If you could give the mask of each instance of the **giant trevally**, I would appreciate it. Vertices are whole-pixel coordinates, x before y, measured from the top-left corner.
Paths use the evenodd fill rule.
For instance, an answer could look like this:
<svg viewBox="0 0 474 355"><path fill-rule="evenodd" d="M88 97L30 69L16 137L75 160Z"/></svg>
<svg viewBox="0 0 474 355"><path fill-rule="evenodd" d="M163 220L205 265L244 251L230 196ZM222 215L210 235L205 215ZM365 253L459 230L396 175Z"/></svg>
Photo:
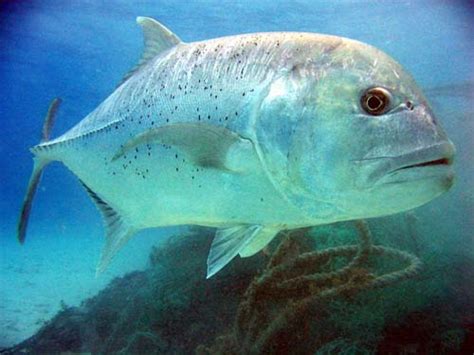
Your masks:
<svg viewBox="0 0 474 355"><path fill-rule="evenodd" d="M449 189L453 181L452 163L454 148L413 79L396 61L378 49L357 41L339 37L309 33L256 33L185 43L163 25L150 18L140 17L136 20L144 30L145 48L139 63L108 98L74 127L58 138L49 141L52 114L46 122L42 142L31 149L34 154L35 164L18 227L18 239L23 243L33 197L43 169L50 161L61 161L78 177L102 214L106 225L106 242L97 271L102 271L124 243L138 231L146 228L177 225L198 225L218 228L208 258L207 277L212 276L237 255L248 257L265 247L279 231L340 221L388 215L420 206Z"/></svg>

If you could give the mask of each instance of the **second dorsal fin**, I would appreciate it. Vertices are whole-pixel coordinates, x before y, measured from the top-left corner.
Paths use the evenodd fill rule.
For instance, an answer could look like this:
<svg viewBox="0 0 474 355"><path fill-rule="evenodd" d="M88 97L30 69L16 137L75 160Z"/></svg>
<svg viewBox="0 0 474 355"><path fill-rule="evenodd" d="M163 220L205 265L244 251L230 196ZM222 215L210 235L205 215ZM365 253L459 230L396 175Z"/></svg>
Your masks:
<svg viewBox="0 0 474 355"><path fill-rule="evenodd" d="M142 27L144 38L144 48L143 53L137 65L125 75L119 85L123 83L151 59L160 53L182 42L176 35L163 25L154 19L147 17L137 17L136 22Z"/></svg>

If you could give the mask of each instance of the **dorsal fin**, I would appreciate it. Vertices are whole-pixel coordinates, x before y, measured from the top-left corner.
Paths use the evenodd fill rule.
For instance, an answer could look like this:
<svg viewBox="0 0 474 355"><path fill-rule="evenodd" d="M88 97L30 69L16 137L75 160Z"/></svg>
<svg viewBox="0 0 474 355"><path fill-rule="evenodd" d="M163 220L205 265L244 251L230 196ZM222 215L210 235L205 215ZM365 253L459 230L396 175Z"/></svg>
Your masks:
<svg viewBox="0 0 474 355"><path fill-rule="evenodd" d="M142 56L136 66L126 74L119 85L123 83L151 59L160 53L182 42L178 37L167 28L154 19L147 17L137 17L136 22L142 27L144 38L144 48Z"/></svg>

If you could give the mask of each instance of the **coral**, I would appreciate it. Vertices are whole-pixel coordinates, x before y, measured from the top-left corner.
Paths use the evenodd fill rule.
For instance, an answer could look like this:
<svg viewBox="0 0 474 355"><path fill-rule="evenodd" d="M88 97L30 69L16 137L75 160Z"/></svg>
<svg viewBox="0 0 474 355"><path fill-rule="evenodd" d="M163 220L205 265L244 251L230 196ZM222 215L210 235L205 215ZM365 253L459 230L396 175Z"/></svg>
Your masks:
<svg viewBox="0 0 474 355"><path fill-rule="evenodd" d="M341 298L352 298L361 291L384 287L416 275L421 266L420 260L413 255L387 247L373 245L370 231L366 222L359 220L356 224L359 232L359 245L340 246L320 251L307 251L300 254L298 238L287 237L276 250L263 273L250 284L239 307L232 331L227 335L217 338L215 343L208 349L202 346L197 350L201 353L264 353L296 349L299 343L311 343L314 349L332 340L331 335L314 329L314 320L318 321L318 329L322 326L327 315L328 302ZM374 256L394 259L406 265L403 269L378 275L370 271L369 259ZM337 258L343 257L350 260L346 265L336 270L322 271Z"/></svg>

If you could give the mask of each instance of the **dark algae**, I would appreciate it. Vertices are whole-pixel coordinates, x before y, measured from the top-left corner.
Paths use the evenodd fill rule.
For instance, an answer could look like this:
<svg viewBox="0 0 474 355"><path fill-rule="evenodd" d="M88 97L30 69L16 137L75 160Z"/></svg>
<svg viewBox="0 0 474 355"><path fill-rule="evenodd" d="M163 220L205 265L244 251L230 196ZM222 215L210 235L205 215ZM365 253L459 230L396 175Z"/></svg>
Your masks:
<svg viewBox="0 0 474 355"><path fill-rule="evenodd" d="M12 348L3 350L2 354L80 352L130 354L282 354L385 353L429 353L462 354L473 348L473 317L465 309L472 309L472 299L467 298L454 302L456 294L473 274L464 268L468 261L460 261L449 271L439 261L422 263L412 252L424 253L417 244L407 252L382 246L383 237L372 233L366 221L357 221L281 234L265 251L249 261L238 259L216 277L203 282L206 271L199 258L206 254L213 235L211 229L195 229L186 235L177 236L151 252L148 270L131 273L112 281L108 287L78 307L66 307L29 339ZM358 244L348 245L339 241L358 238ZM409 245L415 236L398 236ZM376 222L375 231L391 226ZM450 284L441 291L439 286L443 281ZM408 223L416 223L412 217ZM400 229L393 234L405 232Z"/></svg>

